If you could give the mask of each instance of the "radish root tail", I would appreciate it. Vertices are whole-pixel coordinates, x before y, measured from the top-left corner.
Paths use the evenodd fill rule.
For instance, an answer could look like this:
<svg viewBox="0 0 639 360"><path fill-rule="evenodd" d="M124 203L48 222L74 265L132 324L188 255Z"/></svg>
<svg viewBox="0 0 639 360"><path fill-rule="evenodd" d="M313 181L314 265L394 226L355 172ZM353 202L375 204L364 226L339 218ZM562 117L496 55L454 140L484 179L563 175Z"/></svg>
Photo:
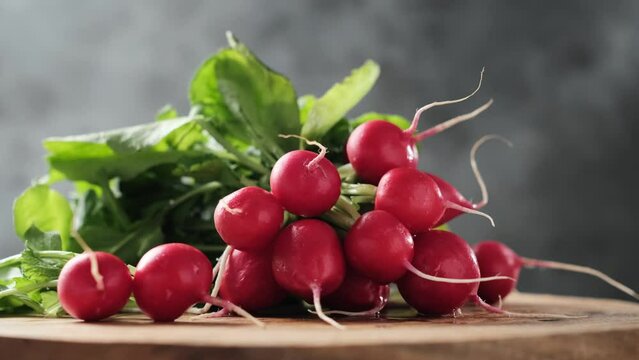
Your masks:
<svg viewBox="0 0 639 360"><path fill-rule="evenodd" d="M334 310L324 311L324 314L329 315L333 315L333 314L349 316L366 317L373 317L378 315L384 308L387 302L384 297L380 296L377 300L376 305L370 309L365 311L355 312L338 310ZM317 312L313 310L309 309L309 313L317 314Z"/></svg>
<svg viewBox="0 0 639 360"><path fill-rule="evenodd" d="M527 258L521 258L522 264L527 267L533 267L555 269L586 274L599 278L610 285L632 297L636 300L639 300L639 294L632 289L602 272L598 270L589 267L565 263Z"/></svg>
<svg viewBox="0 0 639 360"><path fill-rule="evenodd" d="M218 295L220 287L221 287L222 277L226 267L227 260L231 253L232 249L230 246L227 246L215 265L213 269L213 277L215 280L214 286L211 292L210 296L214 298ZM212 305L211 303L207 303L201 308L193 311L199 314L205 314L211 309Z"/></svg>
<svg viewBox="0 0 639 360"><path fill-rule="evenodd" d="M339 323L331 318L323 312L320 300L320 296L321 292L319 287L315 285L312 285L311 288L313 295L313 301L316 313L319 318L325 322L336 328L340 330L344 330L347 328Z"/></svg>
<svg viewBox="0 0 639 360"><path fill-rule="evenodd" d="M450 201L447 201L445 207L448 208L460 211L466 213L482 216L488 219L493 227L495 227L495 225L494 221L491 216L481 211L465 207L457 204Z"/></svg>
<svg viewBox="0 0 639 360"><path fill-rule="evenodd" d="M473 119L491 106L493 102L492 98L488 102L469 113L463 114L443 122L437 125L418 134L414 137L417 142L419 142L427 138L435 135L442 132L447 129L462 122Z"/></svg>
<svg viewBox="0 0 639 360"><path fill-rule="evenodd" d="M102 275L99 270L99 266L97 256L95 253L83 238L76 230L72 230L72 236L80 246L83 250L83 251L89 255L90 263L90 270L91 274L95 281L97 290L101 291L105 290L104 279Z"/></svg>
<svg viewBox="0 0 639 360"><path fill-rule="evenodd" d="M488 312L498 314L505 315L509 317L524 318L540 318L563 319L571 319L584 318L588 316L574 316L562 314L542 313L526 313L512 312L504 310L500 307L496 307L491 305L487 303L477 295L472 295L471 300L474 304L480 307Z"/></svg>
<svg viewBox="0 0 639 360"><path fill-rule="evenodd" d="M290 134L286 135L282 134L277 135L282 138L297 138L305 141L308 145L312 145L316 146L320 149L320 153L311 161L307 164L307 168L310 170L314 169L318 164L325 156L327 152L327 147L316 141L311 141L304 137L297 135Z"/></svg>
<svg viewBox="0 0 639 360"><path fill-rule="evenodd" d="M451 100L441 101L437 101L426 105L418 109L415 114L410 126L404 133L408 135L412 135L417 130L420 118L422 113L432 108L439 106L448 105L462 102L468 99L478 92L481 87L482 82L485 68L481 69L479 83L474 91L468 95L462 98Z"/></svg>
<svg viewBox="0 0 639 360"><path fill-rule="evenodd" d="M513 144L507 139L501 136L493 134L484 136L475 142L472 147L470 153L470 164L475 177L481 192L482 200L474 205L474 209L479 209L483 207L487 204L489 200L489 195L485 183L477 165L476 158L476 154L479 148L486 142L492 140L498 140L504 142L508 146L512 148Z"/></svg>
<svg viewBox="0 0 639 360"><path fill-rule="evenodd" d="M405 266L407 270L419 277L429 281L438 282L459 284L463 284L483 282L499 280L505 280L516 281L512 278L507 276L498 276L484 277L469 279L461 279L447 278L430 275L423 272L418 269L408 261L405 261Z"/></svg>
<svg viewBox="0 0 639 360"><path fill-rule="evenodd" d="M227 300L207 295L204 295L204 301L213 305L218 306L229 311L236 313L236 314L249 320L258 326L264 328L265 324L261 321L253 316L248 312L240 307Z"/></svg>

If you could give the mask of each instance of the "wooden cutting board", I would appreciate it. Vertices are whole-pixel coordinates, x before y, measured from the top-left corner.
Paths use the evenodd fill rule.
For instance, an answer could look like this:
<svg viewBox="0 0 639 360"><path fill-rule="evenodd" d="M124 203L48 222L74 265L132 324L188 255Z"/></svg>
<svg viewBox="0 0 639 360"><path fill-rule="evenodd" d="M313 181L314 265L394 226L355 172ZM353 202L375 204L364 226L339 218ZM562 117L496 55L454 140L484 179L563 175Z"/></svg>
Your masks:
<svg viewBox="0 0 639 360"><path fill-rule="evenodd" d="M566 319L532 318L513 318L485 313L473 307L464 308L463 316L435 318L415 317L412 311L405 309L391 309L385 317L377 319L339 318L348 330L338 331L310 316L298 318L264 318L268 328L262 329L251 325L244 319L235 317L198 321L185 317L172 324L155 324L140 315L123 315L101 323L85 323L72 319L47 319L32 317L0 317L0 359L152 359L156 360L171 359L349 359L383 360L484 358L501 359L639 359L639 304L622 301L530 294L513 294L504 305L507 310L522 312L559 313L585 317Z"/></svg>

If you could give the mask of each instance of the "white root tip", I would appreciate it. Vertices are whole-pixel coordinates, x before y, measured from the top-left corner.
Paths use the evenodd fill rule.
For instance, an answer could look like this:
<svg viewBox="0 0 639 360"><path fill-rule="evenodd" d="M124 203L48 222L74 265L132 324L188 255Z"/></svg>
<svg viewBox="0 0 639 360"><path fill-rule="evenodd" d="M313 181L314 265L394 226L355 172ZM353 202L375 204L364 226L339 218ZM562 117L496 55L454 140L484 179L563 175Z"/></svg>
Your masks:
<svg viewBox="0 0 639 360"><path fill-rule="evenodd" d="M311 285L311 289L313 293L313 301L316 313L319 318L330 325L340 330L346 330L346 327L342 325L333 319L328 316L323 312L320 300L320 296L321 292L319 286Z"/></svg>
<svg viewBox="0 0 639 360"><path fill-rule="evenodd" d="M76 240L84 252L88 254L90 262L90 272L96 283L96 287L98 291L104 291L105 287L104 283L104 279L102 275L99 270L99 265L97 257L95 253L83 238L76 230L72 230L71 233L72 237Z"/></svg>
<svg viewBox="0 0 639 360"><path fill-rule="evenodd" d="M470 154L470 164L475 177L481 192L482 200L478 203L474 205L476 209L482 208L488 203L489 195L485 183L477 165L476 158L476 154L479 148L486 142L492 140L499 140L503 142L508 146L512 148L513 144L507 139L501 136L494 134L490 134L482 137L474 143L471 149Z"/></svg>
<svg viewBox="0 0 639 360"><path fill-rule="evenodd" d="M264 328L265 324L261 321L253 316L248 312L240 307L227 300L222 299L205 295L203 301L223 308L235 313L240 316L245 318L255 324L256 326ZM209 315L208 313L204 315Z"/></svg>
<svg viewBox="0 0 639 360"><path fill-rule="evenodd" d="M468 208L454 203L450 201L448 201L444 207L460 211L465 213L477 215L482 216L488 219L493 227L495 227L495 225L494 221L491 216L485 213L478 210Z"/></svg>
<svg viewBox="0 0 639 360"><path fill-rule="evenodd" d="M226 263L230 254L232 250L231 246L227 246L216 264L213 268L212 274L215 281L214 286L211 292L210 297L217 297L219 290L221 286L223 274L226 267ZM202 314L206 314L211 309L212 305L211 303L207 303L200 309L191 309L195 313Z"/></svg>
<svg viewBox="0 0 639 360"><path fill-rule="evenodd" d="M422 107L417 110L412 121L410 127L404 132L408 134L413 134L417 130L419 121L422 113L432 108L440 106L453 104L462 102L468 99L477 93L481 87L482 82L485 68L482 68L478 84L476 88L473 92L466 96L461 98L452 100L440 101L433 102Z"/></svg>
<svg viewBox="0 0 639 360"><path fill-rule="evenodd" d="M298 135L288 134L279 134L278 136L282 138L295 138L300 139L304 141L309 145L315 145L320 149L320 153L311 161L307 165L307 169L311 169L315 168L320 161L324 158L327 152L327 147L320 143L316 141L311 141L304 137Z"/></svg>
<svg viewBox="0 0 639 360"><path fill-rule="evenodd" d="M590 275L598 278L610 285L632 297L636 300L639 300L639 294L635 291L622 283L612 278L606 274L598 270L589 267L565 263L560 262L540 260L528 258L521 258L523 265L527 267L534 267L554 269L580 273Z"/></svg>
<svg viewBox="0 0 639 360"><path fill-rule="evenodd" d="M418 142L442 132L462 122L470 120L474 118L490 107L493 103L493 99L490 99L488 102L469 113L463 114L450 119L445 121L430 128L414 136L415 140Z"/></svg>
<svg viewBox="0 0 639 360"><path fill-rule="evenodd" d="M384 298L380 296L378 300L376 305L372 308L365 311L355 312L338 310L334 310L324 311L324 314L329 315L334 315L332 314L340 315L362 317L371 317L375 316L381 312L385 306L386 302ZM311 309L307 310L313 314L317 314L317 312Z"/></svg>
<svg viewBox="0 0 639 360"><path fill-rule="evenodd" d="M461 279L447 278L430 275L423 272L418 269L408 261L405 261L404 264L408 271L423 279L435 282L451 283L456 284L465 284L483 282L499 280L505 280L516 281L512 278L507 276L498 276L484 277L468 279Z"/></svg>
<svg viewBox="0 0 639 360"><path fill-rule="evenodd" d="M498 314L504 315L509 317L524 318L533 318L537 319L541 318L560 319L573 319L584 318L588 316L577 316L561 314L543 313L526 313L512 312L504 310L500 307L496 307L491 305L487 303L477 295L471 296L471 301L488 312Z"/></svg>

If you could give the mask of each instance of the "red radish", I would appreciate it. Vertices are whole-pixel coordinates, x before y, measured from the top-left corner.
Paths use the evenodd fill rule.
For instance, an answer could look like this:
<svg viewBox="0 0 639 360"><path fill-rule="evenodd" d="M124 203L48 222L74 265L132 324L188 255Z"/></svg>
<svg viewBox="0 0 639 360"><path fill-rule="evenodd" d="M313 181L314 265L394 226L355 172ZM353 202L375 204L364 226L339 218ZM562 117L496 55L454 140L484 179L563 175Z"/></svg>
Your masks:
<svg viewBox="0 0 639 360"><path fill-rule="evenodd" d="M132 279L126 264L116 256L103 252L88 252L75 257L65 264L58 279L58 295L62 306L67 313L76 318L88 321L95 321L107 318L119 312L126 304L131 294L132 286ZM99 268L99 277L94 276ZM92 257L96 260L93 263Z"/></svg>
<svg viewBox="0 0 639 360"><path fill-rule="evenodd" d="M254 318L244 310L229 301L209 296L208 291L211 285L212 277L212 266L207 257L199 250L189 245L178 243L170 243L157 246L148 251L139 261L133 283L133 290L136 301L141 310L155 321L166 322L172 321L179 317L192 305L199 302L205 302L228 309L252 321L259 326L263 326L262 322Z"/></svg>
<svg viewBox="0 0 639 360"><path fill-rule="evenodd" d="M275 240L273 255L272 269L276 282L282 287L291 293L313 303L320 318L330 324L340 329L344 328L323 313L319 297L327 295L337 290L345 277L345 263L340 242L334 229L323 221L312 219L304 219L292 223L283 229Z"/></svg>
<svg viewBox="0 0 639 360"><path fill-rule="evenodd" d="M504 244L497 241L482 241L474 246L474 250L476 255L482 276L501 275L512 277L515 281L507 283L500 281L495 281L491 283L483 283L479 286L479 290L478 294L482 299L491 304L497 303L504 298L514 289L522 267L531 267L555 269L563 270L582 273L597 277L614 287L636 299L639 300L639 294L633 290L608 276L600 271L587 267L576 265L521 257Z"/></svg>
<svg viewBox="0 0 639 360"><path fill-rule="evenodd" d="M354 316L373 316L382 310L388 301L391 286L378 283L361 275L354 271L349 269L340 287L334 292L326 296L322 296L322 302L333 310L325 312L328 314L338 314Z"/></svg>
<svg viewBox="0 0 639 360"><path fill-rule="evenodd" d="M414 234L424 232L434 228L443 215L446 209L450 208L487 217L494 226L492 218L485 214L476 210L463 207L451 201L444 199L441 191L434 179L427 174L413 168L396 168L387 172L380 181L375 195L375 209L387 211L393 215Z"/></svg>
<svg viewBox="0 0 639 360"><path fill-rule="evenodd" d="M427 110L437 106L459 103L473 96L480 88L483 75L483 69L478 86L470 95L460 99L434 102L418 109L409 128L404 130L393 124L383 120L376 120L367 122L359 126L352 132L347 141L346 147L347 157L361 181L373 184L377 184L383 175L389 170L400 167L409 167L416 168L418 164L418 155L416 144L424 139L437 134L459 123L473 118L486 109L491 105L492 100L481 107L470 113L459 116L439 124L415 135L421 114Z"/></svg>
<svg viewBox="0 0 639 360"><path fill-rule="evenodd" d="M429 173L440 189L442 193L443 198L464 208L478 210L484 207L488 202L488 192L476 162L476 153L480 146L487 141L494 139L502 141L512 148L512 143L503 137L496 135L486 135L479 139L472 147L470 153L470 164L482 194L482 200L476 203L473 203L464 197L456 188L446 181L436 175ZM463 213L463 211L452 208L447 208L442 216L434 227L440 226L450 221Z"/></svg>
<svg viewBox="0 0 639 360"><path fill-rule="evenodd" d="M344 243L344 250L348 264L355 270L367 277L381 284L386 284L398 280L408 271L413 273L417 276L430 281L439 282L475 284L479 281L490 281L498 278L445 278L426 274L415 268L411 263L414 256L414 243L410 232L398 219L388 212L381 210L375 210L362 214L347 233Z"/></svg>
<svg viewBox="0 0 639 360"><path fill-rule="evenodd" d="M221 238L229 245L236 249L244 251L254 251L263 249L270 244L277 234L283 221L284 215L284 210L273 195L264 189L254 186L249 186L238 190L228 195L219 201L214 213L214 221L215 227Z"/></svg>
<svg viewBox="0 0 639 360"><path fill-rule="evenodd" d="M219 293L221 298L228 300L249 311L261 310L278 304L285 298L286 293L275 281L272 271L272 250L268 249L257 252L246 252L235 249L232 249L227 261Z"/></svg>
<svg viewBox="0 0 639 360"><path fill-rule="evenodd" d="M424 273L448 278L471 279L480 277L480 273L476 258L470 246L460 237L451 232L434 230L417 235L414 241L415 245L412 265ZM477 293L479 282L460 284L456 284L428 281L410 272L397 281L399 292L407 303L423 314L446 314L451 313L465 304L469 297Z"/></svg>
<svg viewBox="0 0 639 360"><path fill-rule="evenodd" d="M318 216L327 211L337 202L341 191L341 179L336 168L325 156L327 149L318 142L305 140L310 145L317 145L321 150L319 154L304 150L297 150L286 153L274 164L270 177L270 184L272 193L287 211L297 215L308 217ZM301 137L293 135L279 135L283 137Z"/></svg>

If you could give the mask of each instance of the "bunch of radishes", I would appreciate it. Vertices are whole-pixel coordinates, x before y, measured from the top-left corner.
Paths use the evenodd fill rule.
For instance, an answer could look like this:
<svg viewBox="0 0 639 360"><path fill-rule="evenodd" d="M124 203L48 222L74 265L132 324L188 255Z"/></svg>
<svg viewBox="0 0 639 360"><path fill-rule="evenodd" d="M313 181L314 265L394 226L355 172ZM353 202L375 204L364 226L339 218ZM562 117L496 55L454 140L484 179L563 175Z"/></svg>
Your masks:
<svg viewBox="0 0 639 360"><path fill-rule="evenodd" d="M122 261L111 254L88 252L71 260L60 274L59 293L63 307L73 316L87 320L101 319L117 313L127 303L132 291L139 308L155 321L173 321L197 303L208 303L200 312L207 312L212 304L223 308L213 316L234 312L261 323L246 312L266 309L278 304L289 294L311 303L320 318L338 328L344 328L330 317L329 313L368 316L380 312L388 302L390 284L395 283L405 301L422 314L453 314L469 301L495 312L502 312L501 308L490 305L499 302L514 289L521 266L553 267L585 272L601 277L636 298L635 292L593 270L564 264L521 258L504 245L496 242L484 242L477 245L474 252L465 240L452 232L435 229L463 213L471 213L491 217L479 211L489 200L475 161L475 153L482 143L497 136L484 137L471 149L471 164L482 191L482 201L471 203L449 183L437 176L418 170L417 142L477 115L491 105L491 101L472 112L452 119L420 133L416 133L421 113L433 107L463 101L475 93L479 88L463 99L431 103L418 110L410 127L406 131L385 120L369 121L354 129L345 145L349 162L361 183L344 183L336 166L325 157L326 148L316 141L303 140L320 148L320 153L303 150L290 151L277 160L270 173L270 191L254 186L243 187L221 199L214 212L214 227L228 247L214 268L202 252L186 244L165 244L152 249L142 257L133 276ZM365 213L357 201L374 203ZM323 312L322 304L332 310ZM283 134L287 138L300 136Z"/></svg>

